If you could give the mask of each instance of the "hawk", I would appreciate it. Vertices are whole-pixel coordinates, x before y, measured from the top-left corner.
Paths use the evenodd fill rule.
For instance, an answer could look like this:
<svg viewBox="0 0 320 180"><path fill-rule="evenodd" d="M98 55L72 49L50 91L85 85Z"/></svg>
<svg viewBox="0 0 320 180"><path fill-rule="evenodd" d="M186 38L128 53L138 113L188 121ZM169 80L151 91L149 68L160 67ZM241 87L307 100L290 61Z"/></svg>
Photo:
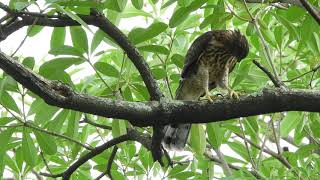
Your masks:
<svg viewBox="0 0 320 180"><path fill-rule="evenodd" d="M246 57L249 51L249 46L246 38L237 30L213 30L205 33L200 36L193 42L186 55L183 69L181 75L181 79L176 94L176 100L197 100L202 96L203 96L210 101L212 101L209 91L217 87L227 90L230 98L238 99L238 95L228 86L228 78L229 74L234 68L237 62L239 62ZM171 124L166 126L165 125L163 143L166 148L171 149L181 149L185 146L191 126L191 124Z"/></svg>

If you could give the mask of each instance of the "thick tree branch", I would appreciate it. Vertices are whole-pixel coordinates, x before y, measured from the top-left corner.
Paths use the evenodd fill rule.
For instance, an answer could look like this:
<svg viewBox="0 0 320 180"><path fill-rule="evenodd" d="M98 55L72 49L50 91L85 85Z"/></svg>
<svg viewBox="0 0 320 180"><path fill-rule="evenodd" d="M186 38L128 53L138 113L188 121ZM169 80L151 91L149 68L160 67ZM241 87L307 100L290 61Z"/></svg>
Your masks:
<svg viewBox="0 0 320 180"><path fill-rule="evenodd" d="M148 65L144 59L139 53L137 49L133 46L125 35L115 26L107 19L103 16L99 14L92 15L78 15L81 19L89 25L92 25L98 27L107 34L124 50L139 72L144 81L152 99L155 100L159 100L164 96L152 75L150 69ZM43 26L56 27L77 26L81 25L78 22L65 15L47 15L39 13L35 13L17 12L11 10L7 13L13 13L14 16L17 16L22 19L17 20L12 23L5 26L0 25L0 41L4 40L11 34L16 31L25 26L36 25ZM7 6L0 2L0 8Z"/></svg>
<svg viewBox="0 0 320 180"><path fill-rule="evenodd" d="M266 89L259 93L241 97L239 101L229 100L221 100L213 103L193 101L170 101L130 102L118 100L113 100L85 95L75 92L68 86L57 81L49 81L25 68L18 62L0 52L0 68L22 85L39 96L50 105L97 115L104 117L123 119L130 121L134 125L142 127L145 126L152 126L155 124L159 124L163 125L173 123L202 123L222 121L230 119L276 112L293 111L297 111L320 112L320 91L310 90L290 90L286 91L279 89L270 90Z"/></svg>
<svg viewBox="0 0 320 180"><path fill-rule="evenodd" d="M126 53L138 70L142 77L149 92L150 96L152 100L160 100L164 97L157 83L153 77L150 70L149 66L143 58L139 53L137 49L132 45L128 39L122 32L100 13L96 9L92 9L90 16L83 15L79 15L87 24L96 26L98 27L112 38ZM67 26L80 25L75 21L70 18L70 17L62 15L51 15L47 16L40 13L18 12L11 10L6 6L0 3L0 7L9 13L10 13L23 19L19 20L7 26L1 27L0 28L3 32L0 35L0 40L5 38L11 33L15 31L24 26L30 25L30 21L33 21L32 25L51 26ZM154 159L161 163L161 156L162 152L160 147L161 145L161 139L157 139L153 144L153 155ZM154 124L154 137L160 137L162 131L161 127Z"/></svg>

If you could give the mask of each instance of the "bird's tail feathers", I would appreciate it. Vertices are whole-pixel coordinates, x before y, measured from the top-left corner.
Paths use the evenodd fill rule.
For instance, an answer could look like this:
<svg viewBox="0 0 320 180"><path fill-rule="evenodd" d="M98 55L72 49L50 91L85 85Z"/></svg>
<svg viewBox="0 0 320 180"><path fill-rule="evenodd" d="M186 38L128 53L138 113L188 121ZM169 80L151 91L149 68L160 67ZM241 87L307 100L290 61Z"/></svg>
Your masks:
<svg viewBox="0 0 320 180"><path fill-rule="evenodd" d="M165 132L163 142L163 144L166 149L175 150L182 150L184 147L187 141L191 126L191 124L173 124L165 126L164 130Z"/></svg>
<svg viewBox="0 0 320 180"><path fill-rule="evenodd" d="M164 127L164 136L162 144L163 144L166 149L175 150L182 150L186 144L191 127L191 124L171 124ZM193 94L186 86L185 88L185 83L182 79L179 84L179 86L176 91L176 99L179 100L197 100L199 97L197 95L193 95Z"/></svg>

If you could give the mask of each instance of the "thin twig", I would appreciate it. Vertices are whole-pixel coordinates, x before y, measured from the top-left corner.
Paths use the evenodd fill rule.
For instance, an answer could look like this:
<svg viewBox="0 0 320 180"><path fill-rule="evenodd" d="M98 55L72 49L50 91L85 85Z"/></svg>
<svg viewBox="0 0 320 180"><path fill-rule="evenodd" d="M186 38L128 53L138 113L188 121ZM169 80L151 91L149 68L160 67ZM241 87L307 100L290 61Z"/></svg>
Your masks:
<svg viewBox="0 0 320 180"><path fill-rule="evenodd" d="M89 150L92 150L93 148L76 140L64 135L49 131L45 130L41 128L31 124L27 122L24 122L21 118L17 116L10 110L2 104L0 103L1 106L6 109L6 111L10 113L15 119L23 124L23 126L28 128L42 132L47 134L50 135L62 138L74 143L75 143Z"/></svg>
<svg viewBox="0 0 320 180"><path fill-rule="evenodd" d="M214 152L215 151L217 155L220 160L223 170L227 177L228 176L232 176L232 173L229 166L224 157L223 153L221 152L219 146L218 148L214 148Z"/></svg>
<svg viewBox="0 0 320 180"><path fill-rule="evenodd" d="M40 155L43 162L44 163L47 170L52 176L53 174L46 160L42 151L40 151ZM54 179L56 179L55 177Z"/></svg>
<svg viewBox="0 0 320 180"><path fill-rule="evenodd" d="M254 25L262 44L263 45L265 54L269 64L271 66L274 76L276 80L276 81L280 82L280 77L279 79L278 74L273 62L272 61L270 50L261 32L258 24L255 17L251 14L247 5L246 0L242 0L244 4L245 8L245 9L249 15L251 19L250 23L251 22Z"/></svg>
<svg viewBox="0 0 320 180"><path fill-rule="evenodd" d="M276 87L280 87L282 86L280 81L277 81L276 79L270 71L257 61L255 60L253 60L253 63L265 73L273 83L275 86Z"/></svg>
<svg viewBox="0 0 320 180"><path fill-rule="evenodd" d="M317 12L317 8L316 10L307 0L300 0L301 3L305 8L312 16L318 23L320 26L320 14L318 10Z"/></svg>
<svg viewBox="0 0 320 180"><path fill-rule="evenodd" d="M103 78L100 73L99 71L98 73L98 71L94 66L89 58L83 58L91 67L95 72L98 77L108 89L112 92L113 92L113 90L107 83Z"/></svg>
<svg viewBox="0 0 320 180"><path fill-rule="evenodd" d="M282 156L281 153L282 155L282 151L279 140L280 140L279 135L278 137L275 129L275 125L272 117L271 119L271 126L274 138L275 139L275 143L277 147L277 151L280 156Z"/></svg>
<svg viewBox="0 0 320 180"><path fill-rule="evenodd" d="M0 128L12 128L21 127L24 125L22 124L16 124L14 125L0 125Z"/></svg>
<svg viewBox="0 0 320 180"><path fill-rule="evenodd" d="M29 123L24 123L24 126L40 132L47 133L45 134L51 135L53 136L62 138L79 145L83 147L88 150L92 150L93 148L91 146L81 143L81 142L67 136L60 134L50 131L45 130L42 128L36 126Z"/></svg>
<svg viewBox="0 0 320 180"><path fill-rule="evenodd" d="M87 116L86 114L84 118L81 122L80 120L80 123L84 123L82 122L86 123L90 124L90 125L104 129L112 130L112 127L110 126L105 125L96 123L90 120Z"/></svg>
<svg viewBox="0 0 320 180"><path fill-rule="evenodd" d="M267 136L265 136L263 141L262 144L259 154L259 155L257 159L257 164L256 162L257 166L258 170L263 156L263 150L265 147L267 139Z"/></svg>
<svg viewBox="0 0 320 180"><path fill-rule="evenodd" d="M63 180L65 180L69 179L72 174L83 164L85 163L92 158L100 154L106 150L107 149L125 141L129 140L130 138L127 133L124 135L120 136L113 139L95 148L89 152L82 156L71 165L68 169L61 173L52 175L47 173L40 173L41 175L49 177L62 177Z"/></svg>
<svg viewBox="0 0 320 180"><path fill-rule="evenodd" d="M255 162L252 155L250 150L249 147L248 143L246 139L244 139L244 141L248 155L249 158L251 163L254 170L255 171L257 171L256 163ZM245 134L243 126L241 120L239 120L239 123L243 138L244 136L245 138Z"/></svg>
<svg viewBox="0 0 320 180"><path fill-rule="evenodd" d="M293 78L289 80L281 81L284 82L291 82L300 78L312 72L314 72L314 73L320 69L320 64L318 64L318 65L311 69L311 70L304 73L300 75L298 75L298 76Z"/></svg>
<svg viewBox="0 0 320 180"><path fill-rule="evenodd" d="M292 169L292 167L286 159L280 156L275 152L265 148L263 148L260 146L256 144L247 138L241 135L236 133L237 136L245 140L254 147L261 150L266 153L277 159L285 166L289 169Z"/></svg>
<svg viewBox="0 0 320 180"><path fill-rule="evenodd" d="M118 148L119 147L115 146L114 147L108 161L107 167L105 171L96 178L94 179L96 180L100 180L103 176L108 175L111 180L113 180L113 178L111 172L111 168L115 157L117 152Z"/></svg>
<svg viewBox="0 0 320 180"><path fill-rule="evenodd" d="M38 18L35 18L34 23L30 26L30 30L29 28L24 38L20 43L18 47L16 49L11 55L12 58L19 50L23 45L27 39L27 38L34 27L35 24L38 20Z"/></svg>
<svg viewBox="0 0 320 180"><path fill-rule="evenodd" d="M251 19L247 19L240 16L235 13L231 8L228 3L225 3L225 5L226 5L228 9L231 13L232 14L240 20L247 22L251 21L249 20Z"/></svg>
<svg viewBox="0 0 320 180"><path fill-rule="evenodd" d="M222 164L221 160L217 157L211 154L210 151L206 150L204 153L204 157L205 156L212 161L213 161L219 164L220 165ZM228 167L229 167L234 170L241 170L241 167L236 166L230 163L228 163ZM254 171L249 171L252 175L259 179L261 179L261 175L259 174Z"/></svg>

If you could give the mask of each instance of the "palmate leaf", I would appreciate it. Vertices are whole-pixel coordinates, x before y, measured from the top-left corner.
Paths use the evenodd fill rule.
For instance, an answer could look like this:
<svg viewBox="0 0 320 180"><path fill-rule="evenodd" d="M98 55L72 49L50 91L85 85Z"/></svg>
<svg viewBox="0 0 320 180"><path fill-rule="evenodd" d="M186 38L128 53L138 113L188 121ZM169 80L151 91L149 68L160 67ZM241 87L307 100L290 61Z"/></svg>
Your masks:
<svg viewBox="0 0 320 180"><path fill-rule="evenodd" d="M69 84L75 92L112 100L116 103L122 103L111 92L119 91L123 101L149 102L151 98L141 75L131 60L132 54L122 50L116 42L99 28L87 24L80 17L92 16L90 8L95 8L126 35L149 66L152 74L165 96L170 99L170 89L173 95L179 84L186 54L193 40L207 31L219 29L238 29L249 39L250 51L248 57L236 65L229 77L229 84L231 88L240 93L243 98L261 98L254 96L244 97L252 93L259 93L265 88L275 88L268 76L252 63L253 58L257 60L273 73L266 59L261 40L242 1L202 0L118 0L93 1L87 0L75 1L47 0L44 8L40 2L39 6L47 14L48 22L39 20L38 24L51 23L55 26L59 18L67 16L76 21L79 25L62 27L29 26L23 33L28 36L26 43L16 54L16 59L29 69L50 80L59 80ZM169 168L167 158L162 156L165 166L161 167L158 162L154 163L150 150L138 142L132 141L118 144L118 150L111 166L111 174L114 179L212 179L216 178L227 179L258 179L253 172L258 172L262 179L295 179L296 175L293 171L301 176L317 178L320 167L317 142L320 136L320 126L319 113L294 112L272 113L240 118L244 128L244 135L237 120L232 120L213 123L193 125L186 147L181 151L167 151L174 165ZM99 128L85 122L82 113L49 105L35 94L23 87L6 73L0 73L0 99L2 104L0 122L0 169L1 177L7 175L2 171L10 171L13 176L4 178L22 178L35 177L30 173L47 171L39 154L42 152L53 174L58 174L69 168L71 164L90 152L79 145L57 137L25 127L14 127L21 124L12 114L47 131L58 133L93 147L97 147L126 133L129 128L152 137L152 127L133 127L124 119L114 119L88 115L93 122L110 126L112 130ZM311 15L303 8L293 5L283 8L271 6L266 1L258 4L247 3L249 11L253 14L271 54L273 62L280 80L287 80L303 75L299 78L285 84L290 88L295 88L319 90L320 84L320 74L317 70L304 75L319 64L320 44L320 27ZM82 165L73 174L71 179L92 179L94 171L105 172L112 150L109 148ZM280 155L290 163L290 171L279 159L263 151L259 160L260 149L255 148L250 143L277 153L276 145L268 140L274 140L270 123L270 118L274 118L277 133L282 139L280 143L281 147L288 147L290 151L283 151ZM11 0L9 5L19 13L31 13L36 6L33 1L21 0ZM38 50L27 44L40 37L44 42L37 42L45 47L49 44L49 55L38 58ZM221 161L215 152L216 147L220 149L233 174L228 177L221 168ZM213 103L226 103L237 104L238 102L227 99L223 90L215 88L211 95L222 94L224 98L220 97ZM107 88L97 76L91 67L85 65L84 58L89 59L94 64L94 68L111 88ZM257 166L252 166L247 148L239 134L250 140L249 152ZM7 39L0 50L7 53L15 49L17 45L7 48ZM211 153L219 162L204 155L203 151ZM283 144L285 136L296 145ZM24 57L25 49L32 52L30 57ZM0 24L6 27L10 21L5 20ZM29 18L18 18L17 21L25 21ZM310 1L314 6L318 8L316 1ZM225 108L220 111L227 112L231 109ZM205 107L207 102L198 102ZM113 29L102 29L111 33ZM56 16L53 21L49 20L51 16ZM48 38L41 38L45 32ZM24 103L22 108L22 95Z"/></svg>

